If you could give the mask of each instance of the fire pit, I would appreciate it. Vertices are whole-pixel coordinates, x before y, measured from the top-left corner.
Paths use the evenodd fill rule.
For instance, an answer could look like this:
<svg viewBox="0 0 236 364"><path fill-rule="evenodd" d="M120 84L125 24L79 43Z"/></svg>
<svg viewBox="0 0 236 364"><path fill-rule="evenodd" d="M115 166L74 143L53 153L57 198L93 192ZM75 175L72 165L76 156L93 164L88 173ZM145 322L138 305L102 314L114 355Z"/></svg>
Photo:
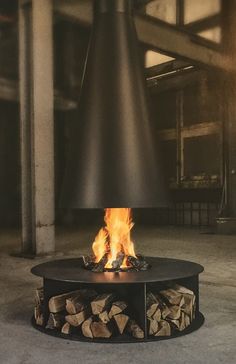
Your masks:
<svg viewBox="0 0 236 364"><path fill-rule="evenodd" d="M52 261L38 265L32 268L32 273L43 278L43 290L37 290L35 313L32 322L35 328L47 334L68 339L93 342L133 342L158 340L176 337L187 334L199 328L203 323L204 319L199 310L199 291L198 278L203 269L202 265L182 260L148 257L147 261L150 265L150 269L143 271L115 272L107 272L95 273L84 268L83 258L78 258Z"/></svg>

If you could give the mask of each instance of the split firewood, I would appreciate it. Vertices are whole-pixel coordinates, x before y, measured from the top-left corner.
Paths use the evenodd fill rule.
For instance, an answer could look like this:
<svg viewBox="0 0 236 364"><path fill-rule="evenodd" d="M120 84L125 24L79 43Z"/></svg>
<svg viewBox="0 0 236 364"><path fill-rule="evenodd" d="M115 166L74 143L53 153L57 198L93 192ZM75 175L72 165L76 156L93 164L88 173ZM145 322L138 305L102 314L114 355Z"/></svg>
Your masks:
<svg viewBox="0 0 236 364"><path fill-rule="evenodd" d="M182 294L188 294L194 296L194 292L191 290L183 286L176 284L175 284L173 288L173 289Z"/></svg>
<svg viewBox="0 0 236 364"><path fill-rule="evenodd" d="M156 298L159 304L158 308L159 307L160 308L162 319L164 319L170 314L170 310L166 303L163 300L160 295L156 295Z"/></svg>
<svg viewBox="0 0 236 364"><path fill-rule="evenodd" d="M96 264L94 260L95 260L95 257L91 255L86 255L88 256L84 256L82 257L85 268L90 269L92 269L95 265Z"/></svg>
<svg viewBox="0 0 236 364"><path fill-rule="evenodd" d="M65 322L64 316L61 314L55 313L57 314L51 313L50 313L48 321L46 327L48 329L61 329Z"/></svg>
<svg viewBox="0 0 236 364"><path fill-rule="evenodd" d="M66 305L66 299L74 297L78 295L80 291L78 290L76 291L74 291L70 292L55 296L50 298L49 303L49 311L53 313L57 313L64 310Z"/></svg>
<svg viewBox="0 0 236 364"><path fill-rule="evenodd" d="M34 316L36 324L40 326L43 326L44 322L44 317L43 313L42 308L40 305L36 305L34 309Z"/></svg>
<svg viewBox="0 0 236 364"><path fill-rule="evenodd" d="M81 327L82 332L85 337L93 338L93 334L91 330L91 325L93 321L92 317L90 317L84 321Z"/></svg>
<svg viewBox="0 0 236 364"><path fill-rule="evenodd" d="M42 305L44 300L44 291L43 287L39 287L41 288L37 288L35 291L35 304L38 305Z"/></svg>
<svg viewBox="0 0 236 364"><path fill-rule="evenodd" d="M128 331L130 332L132 336L138 339L140 339L144 338L144 332L137 323L133 320L129 320L129 324L127 326Z"/></svg>
<svg viewBox="0 0 236 364"><path fill-rule="evenodd" d="M99 319L104 323L107 324L110 320L109 316L107 311L104 311L98 315Z"/></svg>
<svg viewBox="0 0 236 364"><path fill-rule="evenodd" d="M53 313L57 313L66 309L66 300L70 299L71 300L77 297L81 299L82 300L88 300L95 297L97 294L94 290L86 289L80 289L82 290L78 290L69 292L55 296L51 297L49 301L49 311Z"/></svg>
<svg viewBox="0 0 236 364"><path fill-rule="evenodd" d="M170 336L171 334L171 329L170 325L166 320L162 320L159 324L159 326L158 330L155 334L155 336Z"/></svg>
<svg viewBox="0 0 236 364"><path fill-rule="evenodd" d="M183 312L181 312L181 316L179 320L179 331L183 331L187 326L186 325L185 317L187 315Z"/></svg>
<svg viewBox="0 0 236 364"><path fill-rule="evenodd" d="M61 333L64 334L68 335L71 334L72 328L72 327L67 321L63 326L61 330Z"/></svg>
<svg viewBox="0 0 236 364"><path fill-rule="evenodd" d="M156 320L152 319L150 319L149 322L149 335L154 335L158 332L159 324Z"/></svg>
<svg viewBox="0 0 236 364"><path fill-rule="evenodd" d="M112 268L116 270L119 270L124 260L125 256L126 255L122 252L118 253L118 254L116 258L112 263Z"/></svg>
<svg viewBox="0 0 236 364"><path fill-rule="evenodd" d="M188 327L190 324L191 323L190 318L186 313L184 317L185 317L185 327Z"/></svg>
<svg viewBox="0 0 236 364"><path fill-rule="evenodd" d="M170 313L166 316L169 318L174 320L178 320L180 318L181 312L181 308L179 306L175 305L173 306L169 306Z"/></svg>
<svg viewBox="0 0 236 364"><path fill-rule="evenodd" d="M108 260L108 255L107 253L105 254L104 255L98 263L95 263L94 267L92 269L93 272L97 272L97 273L101 272L100 273L104 271L105 266Z"/></svg>
<svg viewBox="0 0 236 364"><path fill-rule="evenodd" d="M179 330L180 326L180 320L170 319L168 321L171 325L172 327L178 330Z"/></svg>
<svg viewBox="0 0 236 364"><path fill-rule="evenodd" d="M81 296L77 296L75 297L71 297L67 299L66 300L66 310L70 315L76 314L86 309L86 304L81 300Z"/></svg>
<svg viewBox="0 0 236 364"><path fill-rule="evenodd" d="M158 322L160 322L162 317L162 313L160 309L158 307L157 309L153 315L152 318Z"/></svg>
<svg viewBox="0 0 236 364"><path fill-rule="evenodd" d="M158 306L158 303L154 303L148 308L147 313L147 317L150 318L152 317L157 310Z"/></svg>
<svg viewBox="0 0 236 364"><path fill-rule="evenodd" d="M110 338L112 336L112 332L110 328L105 324L102 322L92 322L90 327L91 329L92 334L94 338Z"/></svg>
<svg viewBox="0 0 236 364"><path fill-rule="evenodd" d="M195 300L195 296L193 295L185 294L184 297L184 303L181 308L181 310L189 316L192 322L193 317L193 313Z"/></svg>
<svg viewBox="0 0 236 364"><path fill-rule="evenodd" d="M106 310L106 309L110 304L114 298L114 295L112 294L104 294L97 296L96 299L91 302L92 313L95 315L97 315L101 313Z"/></svg>
<svg viewBox="0 0 236 364"><path fill-rule="evenodd" d="M86 319L89 316L90 312L89 310L85 310L73 315L67 315L66 314L65 319L71 326L76 327L80 326Z"/></svg>
<svg viewBox="0 0 236 364"><path fill-rule="evenodd" d="M113 302L112 305L111 309L109 313L109 318L111 319L113 316L123 312L127 307L127 306L126 302L122 301L115 301L117 302Z"/></svg>
<svg viewBox="0 0 236 364"><path fill-rule="evenodd" d="M129 316L128 316L124 314L118 314L112 317L114 318L114 319L118 328L120 334L124 334L123 333L127 324L129 320Z"/></svg>
<svg viewBox="0 0 236 364"><path fill-rule="evenodd" d="M174 289L170 288L165 290L160 291L160 294L172 305L181 305L181 301L182 299L182 304L184 303L182 293L180 293Z"/></svg>

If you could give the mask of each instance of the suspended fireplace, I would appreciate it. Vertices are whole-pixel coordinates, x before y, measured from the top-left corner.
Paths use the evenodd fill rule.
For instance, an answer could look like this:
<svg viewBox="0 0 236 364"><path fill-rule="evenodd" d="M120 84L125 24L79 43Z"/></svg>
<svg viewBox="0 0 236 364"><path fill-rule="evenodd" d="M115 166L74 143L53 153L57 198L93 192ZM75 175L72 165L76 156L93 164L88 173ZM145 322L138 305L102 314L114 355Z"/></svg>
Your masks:
<svg viewBox="0 0 236 364"><path fill-rule="evenodd" d="M78 120L74 120L71 129L67 162L61 197L61 207L74 209L83 208L105 208L104 224L95 235L90 254L79 258L50 261L31 268L32 273L43 278L43 286L36 290L34 314L32 320L33 326L44 333L68 339L93 342L135 342L161 340L185 335L197 329L203 324L204 318L199 309L199 274L204 270L201 265L187 261L156 257L145 257L137 253L131 234L134 225L131 208L167 207L169 203L166 185L161 167L161 163L150 120L145 83L133 17L133 5L131 0L94 0L94 18L79 101Z"/></svg>

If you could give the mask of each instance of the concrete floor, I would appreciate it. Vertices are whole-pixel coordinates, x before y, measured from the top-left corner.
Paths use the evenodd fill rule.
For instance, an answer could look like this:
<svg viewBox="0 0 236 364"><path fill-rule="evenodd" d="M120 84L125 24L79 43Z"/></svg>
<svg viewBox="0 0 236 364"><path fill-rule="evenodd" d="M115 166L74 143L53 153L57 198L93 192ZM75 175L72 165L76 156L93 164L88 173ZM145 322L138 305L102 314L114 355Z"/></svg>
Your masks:
<svg viewBox="0 0 236 364"><path fill-rule="evenodd" d="M0 364L91 364L109 364L113 363L146 364L216 364L220 363L229 364L236 364L236 240L236 236L221 236L205 234L198 230L175 228L148 228L136 227L133 236L136 243L136 251L148 255L188 259L199 263L205 266L205 271L201 276L200 295L200 307L206 318L205 325L198 331L184 337L160 342L136 344L89 344L58 339L42 334L31 327L30 323L33 307L33 297L34 289L42 284L40 279L31 275L29 270L32 266L46 260L39 258L32 260L12 257L8 254L20 248L20 236L19 231L0 231L0 320L1 324L0 337ZM63 255L76 256L87 252L96 232L96 228L88 228L81 231L71 229L57 229L57 258Z"/></svg>

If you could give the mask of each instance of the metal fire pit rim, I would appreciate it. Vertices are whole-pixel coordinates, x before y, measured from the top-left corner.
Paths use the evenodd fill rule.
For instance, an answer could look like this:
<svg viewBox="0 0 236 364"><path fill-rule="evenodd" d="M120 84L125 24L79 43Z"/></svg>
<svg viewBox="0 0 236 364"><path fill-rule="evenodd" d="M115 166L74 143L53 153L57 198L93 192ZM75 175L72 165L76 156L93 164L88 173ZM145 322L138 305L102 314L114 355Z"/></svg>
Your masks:
<svg viewBox="0 0 236 364"><path fill-rule="evenodd" d="M171 258L159 257L146 257L146 261L151 264L151 269L145 271L127 272L106 272L96 273L85 269L83 265L83 259L81 258L70 258L53 260L34 266L31 270L32 274L48 279L57 281L92 284L134 284L143 283L162 282L195 276L199 275L204 269L200 264L189 261Z"/></svg>

